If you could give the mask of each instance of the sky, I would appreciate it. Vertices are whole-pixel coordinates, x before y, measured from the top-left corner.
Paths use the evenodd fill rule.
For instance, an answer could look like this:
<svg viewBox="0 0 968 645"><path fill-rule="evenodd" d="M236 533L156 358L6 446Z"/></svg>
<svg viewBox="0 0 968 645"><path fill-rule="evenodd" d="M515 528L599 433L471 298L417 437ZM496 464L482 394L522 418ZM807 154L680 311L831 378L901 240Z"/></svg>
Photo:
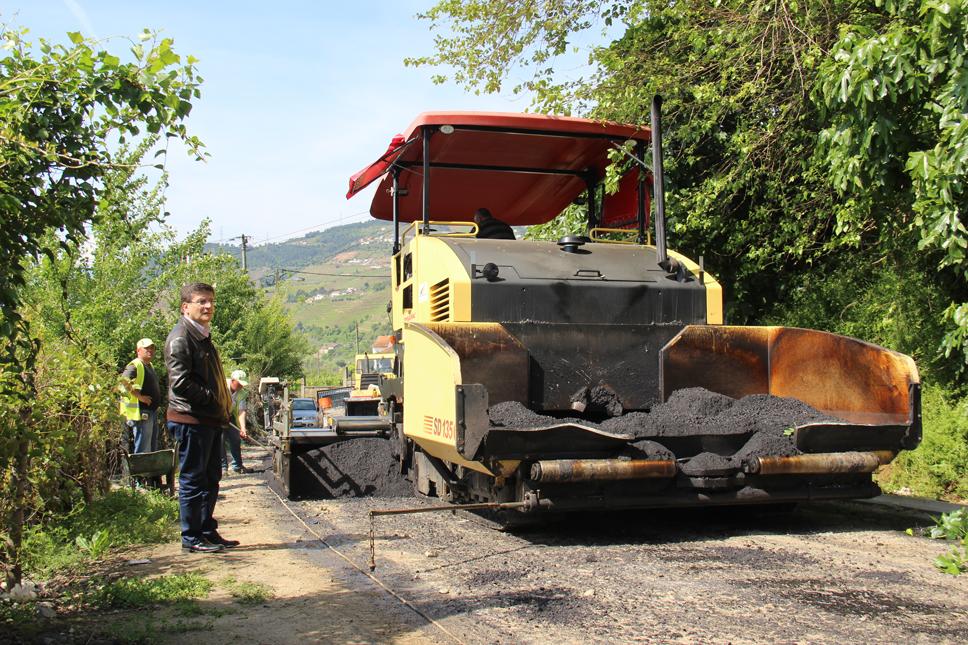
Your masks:
<svg viewBox="0 0 968 645"><path fill-rule="evenodd" d="M167 163L171 181L167 193L168 223L184 236L204 218L211 219L211 241L226 241L245 233L256 244L304 235L308 231L367 219L372 191L345 200L349 176L381 155L395 133L402 132L419 112L434 110L526 111L530 102L522 95L474 96L452 84L435 85L430 77L441 70L405 68L404 57L432 54L433 35L427 22L414 17L434 4L432 0L359 0L352 2L277 0L273 2L178 0L0 0L0 21L30 29L29 39L43 38L64 43L69 30L107 41L106 48L119 56L130 47L129 41L147 27L174 39L174 51L199 58L198 73L205 79L187 124L191 133L201 138L212 157L205 163L196 162L181 150L170 150Z"/></svg>

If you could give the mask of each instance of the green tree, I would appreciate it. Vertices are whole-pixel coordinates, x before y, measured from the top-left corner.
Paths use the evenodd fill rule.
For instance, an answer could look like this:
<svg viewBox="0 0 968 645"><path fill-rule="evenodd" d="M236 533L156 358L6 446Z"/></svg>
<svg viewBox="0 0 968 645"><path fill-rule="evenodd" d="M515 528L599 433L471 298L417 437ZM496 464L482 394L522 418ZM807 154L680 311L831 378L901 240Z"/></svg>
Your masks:
<svg viewBox="0 0 968 645"><path fill-rule="evenodd" d="M179 290L182 284L198 281L211 283L216 289L218 307L212 325L212 333L226 367L238 366L248 370L250 379L257 383L260 376L277 376L281 378L296 378L302 375L301 358L308 350L308 344L303 335L296 332L278 298L268 298L251 281L236 259L226 254L210 254L203 251L209 232L206 224L176 247L178 255L192 260L172 266L163 276L167 303L165 309L170 314L169 330L179 312Z"/></svg>
<svg viewBox="0 0 968 645"><path fill-rule="evenodd" d="M963 370L968 358L968 237L963 219L968 205L968 191L964 182L968 168L968 1L964 0L882 0L871 6L862 2L850 23L841 27L840 37L820 66L813 98L824 108L825 127L820 134L819 156L847 207L838 212L838 225L851 225L888 204L906 227L916 233L918 248L939 278L946 281L952 297L943 315L948 327L944 342L946 356L956 355Z"/></svg>
<svg viewBox="0 0 968 645"><path fill-rule="evenodd" d="M299 375L299 360L306 348L279 305L254 288L234 258L202 252L208 234L207 223L183 241L175 241L174 233L163 223L161 193L165 181L151 187L137 169L137 160L151 144L147 142L130 154L130 162L106 176L99 213L86 239L62 244L51 234L43 258L28 268L22 310L39 350L36 370L31 375L37 385L28 421L37 438L29 443L29 483L21 502L36 522L67 513L80 498L88 502L104 491L120 452L104 450L105 445L118 446L123 425L116 411L118 370L132 357L136 339L149 335L160 345L179 316L179 287L187 281L206 280L217 286L220 304L212 330L228 369L243 367L255 378L266 372L292 378ZM0 451L15 434L5 422L13 417L0 413ZM0 397L0 412L24 407L14 397ZM163 383L166 375L161 359L154 365ZM12 499L4 498L1 508L10 514Z"/></svg>
<svg viewBox="0 0 968 645"><path fill-rule="evenodd" d="M0 61L0 205L0 331L9 338L15 334L17 320L18 289L23 285L23 259L41 253L43 234L56 229L66 243L81 238L85 224L95 216L105 175L118 165L115 145L147 133L182 139L194 155L201 156L201 141L187 133L184 123L199 92L194 58L188 57L185 62L172 48L172 40L145 31L130 49L131 62L126 62L76 33L69 34L70 45L56 44L40 39L36 47L25 38L27 31L1 27L0 33L4 54Z"/></svg>

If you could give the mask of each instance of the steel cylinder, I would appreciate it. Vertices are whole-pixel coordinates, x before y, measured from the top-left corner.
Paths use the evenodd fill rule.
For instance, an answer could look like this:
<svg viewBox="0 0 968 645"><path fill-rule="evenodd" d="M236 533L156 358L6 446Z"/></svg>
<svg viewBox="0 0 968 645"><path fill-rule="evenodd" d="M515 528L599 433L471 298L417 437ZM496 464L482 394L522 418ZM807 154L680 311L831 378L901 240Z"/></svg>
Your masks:
<svg viewBox="0 0 968 645"><path fill-rule="evenodd" d="M651 478L667 478L675 476L677 469L676 462L672 460L655 460L583 459L564 459L562 460L547 460L535 462L531 468L531 479L538 482L555 483L593 481L604 481Z"/></svg>
<svg viewBox="0 0 968 645"><path fill-rule="evenodd" d="M340 416L336 417L332 417L333 424L333 428L336 433L350 433L368 431L389 431L391 428L391 421L389 417L383 416Z"/></svg>
<svg viewBox="0 0 968 645"><path fill-rule="evenodd" d="M870 473L882 465L890 462L896 454L890 451L871 451L869 452L852 452L807 454L787 457L754 457L748 461L746 470L752 474L769 475L808 474L831 474Z"/></svg>

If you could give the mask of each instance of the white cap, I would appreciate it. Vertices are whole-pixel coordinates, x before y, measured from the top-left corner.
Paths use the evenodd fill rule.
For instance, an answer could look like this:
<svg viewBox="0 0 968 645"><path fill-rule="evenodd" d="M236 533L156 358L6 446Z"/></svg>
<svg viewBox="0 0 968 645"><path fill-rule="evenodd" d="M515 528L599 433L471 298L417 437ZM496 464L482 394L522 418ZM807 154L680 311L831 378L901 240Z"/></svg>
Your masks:
<svg viewBox="0 0 968 645"><path fill-rule="evenodd" d="M141 339L136 343L136 347L140 349L144 348L153 347L155 343L151 339L146 337Z"/></svg>
<svg viewBox="0 0 968 645"><path fill-rule="evenodd" d="M237 381L243 386L248 386L247 377L247 373L243 370L239 369L233 371L230 376L230 379Z"/></svg>

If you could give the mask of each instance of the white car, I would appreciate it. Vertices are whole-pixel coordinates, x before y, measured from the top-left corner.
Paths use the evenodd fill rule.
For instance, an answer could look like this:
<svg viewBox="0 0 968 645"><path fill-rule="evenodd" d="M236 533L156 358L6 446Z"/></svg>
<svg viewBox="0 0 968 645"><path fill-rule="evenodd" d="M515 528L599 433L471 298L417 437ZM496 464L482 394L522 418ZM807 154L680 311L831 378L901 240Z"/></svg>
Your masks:
<svg viewBox="0 0 968 645"><path fill-rule="evenodd" d="M311 398L296 398L290 400L291 420L291 427L319 427L318 414L315 400Z"/></svg>

